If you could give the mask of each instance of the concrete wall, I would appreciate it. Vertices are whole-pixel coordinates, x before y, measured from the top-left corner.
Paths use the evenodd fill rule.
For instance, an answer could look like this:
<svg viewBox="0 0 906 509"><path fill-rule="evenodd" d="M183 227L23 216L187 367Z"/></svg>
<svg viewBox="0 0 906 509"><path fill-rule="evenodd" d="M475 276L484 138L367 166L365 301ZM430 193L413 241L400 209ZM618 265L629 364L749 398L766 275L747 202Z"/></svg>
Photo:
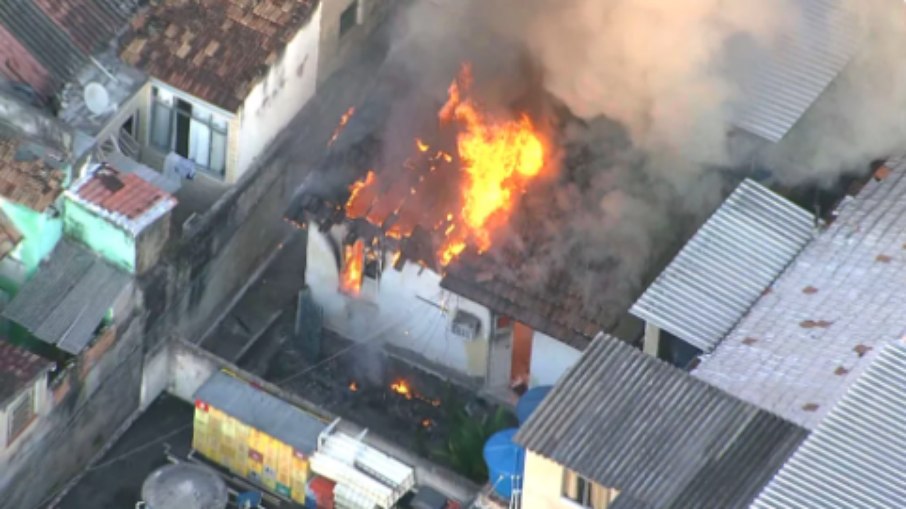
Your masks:
<svg viewBox="0 0 906 509"><path fill-rule="evenodd" d="M359 297L351 297L339 290L339 273L329 238L341 239L345 233L342 224L327 234L318 231L316 226L310 225L309 230L306 265L306 281L312 290L313 299L324 309L324 326L352 340L363 342L381 342L406 350L419 357L451 369L470 377L482 378L486 375L492 317L488 309L474 302L440 288L441 276L416 264L406 263L401 272L386 266L379 282L366 277ZM478 339L466 340L450 332L451 321L458 308L479 317L481 325Z"/></svg>
<svg viewBox="0 0 906 509"><path fill-rule="evenodd" d="M250 168L253 161L287 124L302 107L315 93L318 59L318 46L320 35L322 3L316 9L308 23L299 30L259 83L255 85L245 100L239 115L240 125L240 138L239 157L235 172L229 176L228 181L233 182Z"/></svg>
<svg viewBox="0 0 906 509"><path fill-rule="evenodd" d="M169 237L172 212L168 212L154 223L148 226L140 233L136 241L136 273L141 274L151 269L160 259Z"/></svg>
<svg viewBox="0 0 906 509"><path fill-rule="evenodd" d="M580 351L558 340L534 330L532 341L532 353L530 369L530 386L547 385L554 385L569 368L577 362L581 355Z"/></svg>
<svg viewBox="0 0 906 509"><path fill-rule="evenodd" d="M377 25L386 18L393 0L321 0L321 21L318 66L318 85L344 64ZM340 17L344 10L358 1L358 25L340 37Z"/></svg>
<svg viewBox="0 0 906 509"><path fill-rule="evenodd" d="M37 212L25 206L0 197L0 209L6 214L22 235L23 239L10 255L14 259L24 268L26 277L30 277L43 259L51 253L62 236L63 230L63 222L61 217L53 217L53 213L49 210L45 212ZM17 287L9 290L15 291Z"/></svg>
<svg viewBox="0 0 906 509"><path fill-rule="evenodd" d="M96 354L84 359L93 361L93 366L83 370L83 359L79 359L61 373L53 385L53 407L33 424L28 436L0 455L0 509L15 509L44 507L49 496L63 487L68 480L80 471L123 421L138 408L141 379L143 318L139 313L126 311L140 305L140 295L128 293L116 307L115 317L119 317L114 325L118 333L115 342L98 341L90 349Z"/></svg>
<svg viewBox="0 0 906 509"><path fill-rule="evenodd" d="M129 272L136 272L136 252L135 241L130 233L98 216L80 204L66 198L64 202L63 224L66 235L79 241L113 264Z"/></svg>

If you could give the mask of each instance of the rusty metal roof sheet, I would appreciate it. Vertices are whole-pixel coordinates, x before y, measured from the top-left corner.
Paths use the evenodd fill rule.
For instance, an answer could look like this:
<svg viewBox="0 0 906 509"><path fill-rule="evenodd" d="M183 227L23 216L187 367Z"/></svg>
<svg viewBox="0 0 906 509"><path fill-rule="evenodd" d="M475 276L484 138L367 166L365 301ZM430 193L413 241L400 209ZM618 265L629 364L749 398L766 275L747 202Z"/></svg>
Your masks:
<svg viewBox="0 0 906 509"><path fill-rule="evenodd" d="M775 413L812 430L842 396L885 343L897 340L906 333L906 315L902 312L906 298L906 177L906 157L889 161L876 179L871 179L856 196L845 199L835 212L836 219L807 246L733 329L710 354L703 356L693 375L751 403Z"/></svg>

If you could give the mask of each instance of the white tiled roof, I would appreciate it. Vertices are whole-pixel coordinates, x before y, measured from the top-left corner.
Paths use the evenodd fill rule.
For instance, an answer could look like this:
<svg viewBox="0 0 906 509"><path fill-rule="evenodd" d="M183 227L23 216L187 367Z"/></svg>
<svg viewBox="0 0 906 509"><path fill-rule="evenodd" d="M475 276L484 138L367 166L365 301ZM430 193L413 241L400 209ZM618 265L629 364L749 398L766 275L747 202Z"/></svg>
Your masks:
<svg viewBox="0 0 906 509"><path fill-rule="evenodd" d="M801 14L793 20L792 32L784 38L782 48L771 55L779 55L760 63L753 72L754 78L742 86L744 101L733 113L734 125L771 142L776 142L783 138L786 134L842 70L858 49L861 31L855 15L849 9L849 0L797 0L796 4L801 8Z"/></svg>
<svg viewBox="0 0 906 509"><path fill-rule="evenodd" d="M694 375L734 395L810 429L830 410L883 344L899 338L906 332L906 173L906 159L888 162L890 174L881 181L871 180L856 197L844 203L835 222L805 248L784 273L712 353L703 358Z"/></svg>
<svg viewBox="0 0 906 509"><path fill-rule="evenodd" d="M812 238L814 221L811 214L754 181L746 180L737 188L699 230L631 308L632 314L665 330L705 352L710 351L742 317L763 292Z"/></svg>
<svg viewBox="0 0 906 509"><path fill-rule="evenodd" d="M836 508L866 509L902 507L906 501L906 387L906 342L898 341L884 347L872 364L793 455L755 501L753 507L759 509Z"/></svg>

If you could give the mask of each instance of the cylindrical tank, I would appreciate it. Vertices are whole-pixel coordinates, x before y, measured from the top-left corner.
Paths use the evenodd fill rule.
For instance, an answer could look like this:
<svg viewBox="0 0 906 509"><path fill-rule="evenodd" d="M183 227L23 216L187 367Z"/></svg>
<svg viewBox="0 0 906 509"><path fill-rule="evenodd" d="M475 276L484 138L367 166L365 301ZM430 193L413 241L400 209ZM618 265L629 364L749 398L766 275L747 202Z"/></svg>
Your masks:
<svg viewBox="0 0 906 509"><path fill-rule="evenodd" d="M215 471L203 466L188 463L169 464L153 472L146 480L143 485L141 495L148 509L169 509L173 508L188 509L225 509L228 502L228 494L227 487L224 481Z"/></svg>
<svg viewBox="0 0 906 509"><path fill-rule="evenodd" d="M505 499L509 499L512 493L514 480L521 484L524 467L524 449L516 444L513 439L518 428L510 428L498 432L491 436L485 444L483 454L489 473L489 481L496 493Z"/></svg>
<svg viewBox="0 0 906 509"><path fill-rule="evenodd" d="M524 424L530 416L552 389L550 385L536 386L524 393L517 403L515 412L520 425Z"/></svg>

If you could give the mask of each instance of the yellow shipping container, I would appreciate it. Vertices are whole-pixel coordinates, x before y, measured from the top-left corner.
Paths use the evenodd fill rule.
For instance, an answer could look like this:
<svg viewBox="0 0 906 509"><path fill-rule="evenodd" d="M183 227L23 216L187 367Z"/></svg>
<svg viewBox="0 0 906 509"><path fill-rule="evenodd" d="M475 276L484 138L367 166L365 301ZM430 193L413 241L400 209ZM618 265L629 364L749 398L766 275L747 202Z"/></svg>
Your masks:
<svg viewBox="0 0 906 509"><path fill-rule="evenodd" d="M319 433L328 425L324 420L268 393L262 389L225 372L219 372L211 376L196 393L196 406L194 423L193 446L200 454L236 474L247 478L265 488L300 503L305 503L305 487L310 475L309 464L306 455L312 453ZM279 438L268 433L278 433ZM257 428L248 424L256 423Z"/></svg>
<svg viewBox="0 0 906 509"><path fill-rule="evenodd" d="M305 503L305 489L310 473L308 461L302 453L296 451L290 446L254 428L248 426L211 406L198 401L195 412L193 439L193 448L205 457L238 475L251 479L271 491L290 496L296 502Z"/></svg>

